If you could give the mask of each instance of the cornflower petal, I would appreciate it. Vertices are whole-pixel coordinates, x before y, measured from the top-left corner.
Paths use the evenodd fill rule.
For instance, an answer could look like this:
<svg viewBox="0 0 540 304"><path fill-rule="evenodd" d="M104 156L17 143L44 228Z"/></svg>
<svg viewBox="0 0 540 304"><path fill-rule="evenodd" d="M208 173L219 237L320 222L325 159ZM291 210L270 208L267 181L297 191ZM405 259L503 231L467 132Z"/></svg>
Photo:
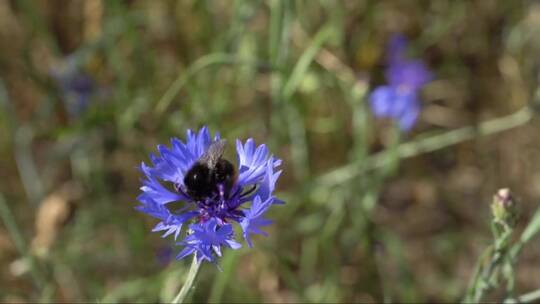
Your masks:
<svg viewBox="0 0 540 304"><path fill-rule="evenodd" d="M268 235L263 231L259 228L270 224L272 222L262 217L263 215L268 209L272 204L272 199L270 198L264 201L259 196L255 197L255 198L251 207L249 210L245 211L245 216L240 224L243 230L243 234L244 238L250 247L253 247L251 239L249 234L257 234Z"/></svg>

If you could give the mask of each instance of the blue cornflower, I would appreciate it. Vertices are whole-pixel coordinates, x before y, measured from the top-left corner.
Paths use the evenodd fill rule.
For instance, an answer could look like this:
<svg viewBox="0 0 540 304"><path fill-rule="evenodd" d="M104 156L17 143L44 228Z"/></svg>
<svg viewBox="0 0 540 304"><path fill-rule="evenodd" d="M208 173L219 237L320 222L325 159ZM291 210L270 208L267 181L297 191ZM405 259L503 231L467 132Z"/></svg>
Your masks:
<svg viewBox="0 0 540 304"><path fill-rule="evenodd" d="M176 244L184 247L177 256L178 260L195 253L199 262L203 260L214 262L221 254L222 247L236 249L240 248L241 244L237 242L233 227L234 222L238 223L243 231L242 236L251 248L251 234L267 234L260 228L272 223L262 216L272 205L284 203L273 195L277 179L282 172L277 170L282 160L272 157L265 145L256 146L252 138L243 143L238 139L236 143L237 161L237 172L235 181L228 192L222 191L226 184L218 184L213 194L203 197L193 197L184 181L186 175L195 164L200 164L201 159L212 145L223 142L218 133L213 139L205 126L196 133L188 129L186 143L173 137L170 148L163 145L158 146L159 155L150 155L152 165L141 164L140 168L144 175L141 189L142 193L137 197L140 205L135 208L161 221L152 230L163 232L163 238L173 234L175 240L183 236ZM182 202L180 207L172 207L174 202ZM188 229L182 230L186 225Z"/></svg>
<svg viewBox="0 0 540 304"><path fill-rule="evenodd" d="M66 57L64 61L52 70L51 74L58 86L67 110L71 116L78 116L87 109L90 99L96 92L97 87L93 78L86 73L82 71L74 55Z"/></svg>
<svg viewBox="0 0 540 304"><path fill-rule="evenodd" d="M387 51L387 62L388 66L385 73L388 84L379 86L373 90L369 97L372 110L375 116L379 117L390 118L396 120L401 130L406 131L410 130L414 125L420 113L420 102L418 96L420 89L432 79L432 74L426 66L421 60L411 60L406 57L407 41L405 37L401 35L395 35L389 40Z"/></svg>

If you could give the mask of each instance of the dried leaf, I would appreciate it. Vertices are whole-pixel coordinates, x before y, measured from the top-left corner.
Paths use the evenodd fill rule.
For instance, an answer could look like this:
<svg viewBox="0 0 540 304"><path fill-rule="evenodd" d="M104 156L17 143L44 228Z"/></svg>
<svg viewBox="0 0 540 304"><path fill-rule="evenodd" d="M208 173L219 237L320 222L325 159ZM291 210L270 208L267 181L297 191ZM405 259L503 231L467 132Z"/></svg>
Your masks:
<svg viewBox="0 0 540 304"><path fill-rule="evenodd" d="M57 238L61 230L71 217L74 210L74 206L73 201L80 197L82 192L79 185L72 183L65 183L62 187L45 198L40 205L35 221L36 234L32 242L32 249L33 253L39 256L43 256L47 254Z"/></svg>

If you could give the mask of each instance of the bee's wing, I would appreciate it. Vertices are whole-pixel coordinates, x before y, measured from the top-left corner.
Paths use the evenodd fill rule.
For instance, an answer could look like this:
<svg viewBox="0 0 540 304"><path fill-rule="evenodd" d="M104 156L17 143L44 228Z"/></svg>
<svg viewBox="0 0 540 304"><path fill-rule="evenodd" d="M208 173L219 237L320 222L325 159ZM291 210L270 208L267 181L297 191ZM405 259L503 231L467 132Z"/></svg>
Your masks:
<svg viewBox="0 0 540 304"><path fill-rule="evenodd" d="M218 161L222 156L224 152L226 145L226 140L220 140L212 142L204 154L200 157L199 162L206 164L209 168L214 168L216 165Z"/></svg>

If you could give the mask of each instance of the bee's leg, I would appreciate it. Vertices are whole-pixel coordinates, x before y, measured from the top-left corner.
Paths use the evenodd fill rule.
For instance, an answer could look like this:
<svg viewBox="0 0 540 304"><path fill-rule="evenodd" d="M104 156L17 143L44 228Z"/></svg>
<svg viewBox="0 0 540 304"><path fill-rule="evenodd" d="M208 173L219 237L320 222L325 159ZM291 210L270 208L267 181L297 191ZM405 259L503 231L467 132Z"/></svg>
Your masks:
<svg viewBox="0 0 540 304"><path fill-rule="evenodd" d="M238 196L242 190L242 188L237 186L234 186L234 188L229 190L229 192L224 194L227 196L227 199L232 199ZM231 195L231 192L233 189L234 191Z"/></svg>
<svg viewBox="0 0 540 304"><path fill-rule="evenodd" d="M257 189L257 185L252 185L252 187L250 189L245 192L241 194L240 198L244 198L250 195Z"/></svg>

